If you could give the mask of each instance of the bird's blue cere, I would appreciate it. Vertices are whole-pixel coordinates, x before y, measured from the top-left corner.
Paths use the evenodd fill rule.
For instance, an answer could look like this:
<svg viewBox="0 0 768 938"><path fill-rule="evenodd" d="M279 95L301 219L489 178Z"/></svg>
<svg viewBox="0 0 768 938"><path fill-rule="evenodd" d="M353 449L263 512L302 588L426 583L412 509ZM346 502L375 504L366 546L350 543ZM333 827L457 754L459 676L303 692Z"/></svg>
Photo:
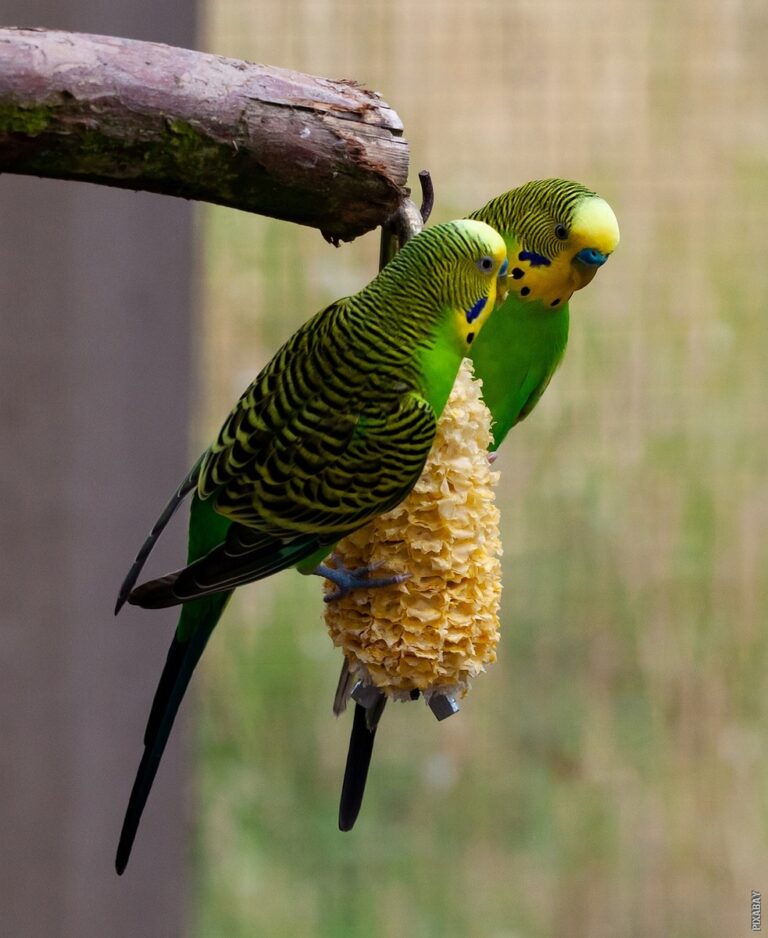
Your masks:
<svg viewBox="0 0 768 938"><path fill-rule="evenodd" d="M593 248L584 248L576 255L577 259L590 266L601 266L607 259L607 255Z"/></svg>
<svg viewBox="0 0 768 938"><path fill-rule="evenodd" d="M505 276L508 270L509 264L508 260L506 257L499 270L498 274L499 278Z"/></svg>

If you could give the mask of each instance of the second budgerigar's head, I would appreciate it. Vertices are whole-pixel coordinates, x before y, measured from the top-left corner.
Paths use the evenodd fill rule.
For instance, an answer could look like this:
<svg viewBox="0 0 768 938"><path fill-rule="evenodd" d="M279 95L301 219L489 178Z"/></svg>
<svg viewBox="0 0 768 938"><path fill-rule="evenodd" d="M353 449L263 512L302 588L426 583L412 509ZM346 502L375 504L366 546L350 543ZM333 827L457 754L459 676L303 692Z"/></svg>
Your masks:
<svg viewBox="0 0 768 938"><path fill-rule="evenodd" d="M521 299L532 302L537 301L549 307L559 307L568 301L573 292L588 284L619 243L619 229L615 214L607 202L591 190L579 183L560 179L546 179L529 182L492 200L469 217L484 221L496 228L504 237L509 253L508 289Z"/></svg>

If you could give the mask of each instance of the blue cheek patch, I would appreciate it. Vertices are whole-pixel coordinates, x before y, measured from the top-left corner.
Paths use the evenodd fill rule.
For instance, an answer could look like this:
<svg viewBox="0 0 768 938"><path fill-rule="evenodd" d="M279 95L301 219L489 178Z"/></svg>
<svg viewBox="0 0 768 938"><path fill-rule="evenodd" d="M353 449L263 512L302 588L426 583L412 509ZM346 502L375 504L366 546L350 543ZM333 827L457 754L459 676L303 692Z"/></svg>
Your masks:
<svg viewBox="0 0 768 938"><path fill-rule="evenodd" d="M487 302L487 296L483 296L465 313L467 323L471 323L475 321L484 308Z"/></svg>
<svg viewBox="0 0 768 938"><path fill-rule="evenodd" d="M519 261L529 261L532 267L543 266L550 266L552 261L548 258L535 252L527 251L521 251L518 255Z"/></svg>

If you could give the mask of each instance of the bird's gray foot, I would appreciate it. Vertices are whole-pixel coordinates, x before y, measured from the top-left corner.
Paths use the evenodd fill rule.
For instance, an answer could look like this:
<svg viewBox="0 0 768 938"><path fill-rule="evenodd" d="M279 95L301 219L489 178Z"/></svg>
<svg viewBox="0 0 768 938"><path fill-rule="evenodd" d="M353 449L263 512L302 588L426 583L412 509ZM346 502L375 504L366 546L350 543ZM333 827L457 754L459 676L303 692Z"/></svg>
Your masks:
<svg viewBox="0 0 768 938"><path fill-rule="evenodd" d="M335 567L331 567L324 563L319 564L313 572L329 580L335 584L337 589L324 597L324 602L331 602L339 599L356 589L381 587L399 584L410 578L411 573L404 573L372 578L371 574L381 567L382 561L350 570L345 567L338 557L334 556Z"/></svg>

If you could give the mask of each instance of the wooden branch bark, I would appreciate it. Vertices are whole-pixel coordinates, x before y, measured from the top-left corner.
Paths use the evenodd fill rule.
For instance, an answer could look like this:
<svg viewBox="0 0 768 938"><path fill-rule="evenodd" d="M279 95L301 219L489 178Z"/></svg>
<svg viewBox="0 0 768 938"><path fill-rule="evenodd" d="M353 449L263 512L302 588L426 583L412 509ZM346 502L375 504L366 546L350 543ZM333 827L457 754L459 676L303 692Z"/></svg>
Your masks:
<svg viewBox="0 0 768 938"><path fill-rule="evenodd" d="M207 201L320 228L331 240L348 240L383 223L398 207L407 194L408 150L397 114L377 94L345 80L336 81L159 44L118 38L33 29L1 28L0 33L0 171L99 183Z"/></svg>

